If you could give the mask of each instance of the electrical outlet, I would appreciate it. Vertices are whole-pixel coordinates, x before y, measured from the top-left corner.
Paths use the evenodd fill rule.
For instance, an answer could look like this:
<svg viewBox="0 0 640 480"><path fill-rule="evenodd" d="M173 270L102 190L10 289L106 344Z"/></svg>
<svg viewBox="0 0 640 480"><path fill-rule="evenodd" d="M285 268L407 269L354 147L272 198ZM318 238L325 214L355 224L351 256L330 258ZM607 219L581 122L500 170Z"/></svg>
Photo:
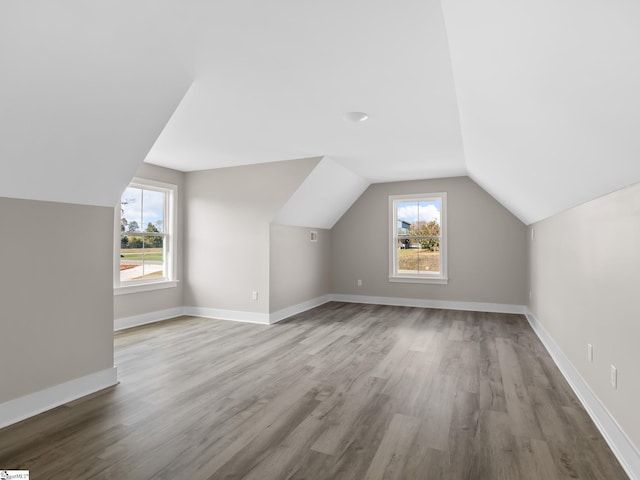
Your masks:
<svg viewBox="0 0 640 480"><path fill-rule="evenodd" d="M616 389L617 389L617 369L615 366L611 365L610 381L613 388Z"/></svg>
<svg viewBox="0 0 640 480"><path fill-rule="evenodd" d="M258 293L257 291L253 291L252 294L252 300L258 300Z"/></svg>
<svg viewBox="0 0 640 480"><path fill-rule="evenodd" d="M357 286L362 286L362 281L363 280L359 279L357 281Z"/></svg>
<svg viewBox="0 0 640 480"><path fill-rule="evenodd" d="M587 347L587 358L589 363L593 363L593 346L592 344L588 344Z"/></svg>

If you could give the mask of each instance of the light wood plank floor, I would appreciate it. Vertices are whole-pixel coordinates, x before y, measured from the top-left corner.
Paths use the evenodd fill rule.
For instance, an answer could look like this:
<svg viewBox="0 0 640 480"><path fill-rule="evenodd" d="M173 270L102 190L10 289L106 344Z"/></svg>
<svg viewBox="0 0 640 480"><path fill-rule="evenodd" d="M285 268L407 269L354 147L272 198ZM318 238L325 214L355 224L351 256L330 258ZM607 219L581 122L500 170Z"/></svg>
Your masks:
<svg viewBox="0 0 640 480"><path fill-rule="evenodd" d="M121 385L0 431L0 468L30 469L32 479L279 479L545 479L623 479L627 477L523 316L339 303L330 303L271 327L187 317L117 333L114 344Z"/></svg>

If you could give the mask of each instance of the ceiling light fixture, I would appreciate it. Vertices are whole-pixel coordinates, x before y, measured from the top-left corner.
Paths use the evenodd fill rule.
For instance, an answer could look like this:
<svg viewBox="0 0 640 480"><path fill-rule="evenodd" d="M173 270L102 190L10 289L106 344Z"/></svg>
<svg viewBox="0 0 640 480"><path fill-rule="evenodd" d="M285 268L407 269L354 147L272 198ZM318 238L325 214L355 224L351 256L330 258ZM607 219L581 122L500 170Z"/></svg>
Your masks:
<svg viewBox="0 0 640 480"><path fill-rule="evenodd" d="M348 121L356 123L359 122L363 122L367 120L368 118L368 114L363 112L346 112L345 117Z"/></svg>

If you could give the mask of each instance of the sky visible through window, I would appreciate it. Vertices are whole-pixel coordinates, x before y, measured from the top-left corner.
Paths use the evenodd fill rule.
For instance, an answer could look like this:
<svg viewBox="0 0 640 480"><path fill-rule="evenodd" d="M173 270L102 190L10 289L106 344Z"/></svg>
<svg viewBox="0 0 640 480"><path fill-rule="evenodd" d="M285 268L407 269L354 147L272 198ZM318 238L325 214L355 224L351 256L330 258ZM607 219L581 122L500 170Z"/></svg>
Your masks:
<svg viewBox="0 0 640 480"><path fill-rule="evenodd" d="M397 219L415 225L420 221L427 222L434 220L440 225L441 213L441 200L434 200L432 201L405 201L397 203Z"/></svg>
<svg viewBox="0 0 640 480"><path fill-rule="evenodd" d="M131 187L127 187L121 198L121 203L123 212L122 217L126 219L129 225L135 221L139 227L139 231L145 231L149 223L153 224L160 232L164 232L164 203L165 193L151 190L143 190L139 188Z"/></svg>

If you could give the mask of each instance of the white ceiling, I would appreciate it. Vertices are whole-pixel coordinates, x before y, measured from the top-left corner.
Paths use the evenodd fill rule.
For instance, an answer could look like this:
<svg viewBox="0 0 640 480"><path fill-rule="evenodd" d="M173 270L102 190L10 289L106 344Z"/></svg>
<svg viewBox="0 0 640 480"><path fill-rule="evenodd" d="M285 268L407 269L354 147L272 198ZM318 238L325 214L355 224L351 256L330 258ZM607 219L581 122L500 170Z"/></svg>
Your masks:
<svg viewBox="0 0 640 480"><path fill-rule="evenodd" d="M531 223L640 180L640 2L620 0L599 1L591 0L541 0L518 2L499 0L443 0L444 12L449 38L465 148L467 169L471 177L526 223Z"/></svg>
<svg viewBox="0 0 640 480"><path fill-rule="evenodd" d="M199 5L192 26L197 32L198 77L147 157L148 162L186 171L318 156L329 156L368 180L375 182L412 178L465 174L461 133L446 36L439 0L404 1L400 9L396 2L386 0L326 1L322 2L234 0ZM363 123L348 123L343 116L349 111L365 111L370 119Z"/></svg>
<svg viewBox="0 0 640 480"><path fill-rule="evenodd" d="M623 0L600 1L412 0L364 0L311 2L302 0L162 0L60 1L4 0L0 6L0 196L112 205L142 160L184 171L311 157L326 157L369 182L468 175L528 224L595 197L640 180L640 93L640 3ZM346 111L366 111L371 118L355 125L343 119Z"/></svg>
<svg viewBox="0 0 640 480"><path fill-rule="evenodd" d="M155 7L154 19L149 16L149 2L94 1L3 0L0 4L0 196L107 206L113 207L191 83L191 76L184 66L185 55L175 48L175 32L168 28L176 15L172 6Z"/></svg>

